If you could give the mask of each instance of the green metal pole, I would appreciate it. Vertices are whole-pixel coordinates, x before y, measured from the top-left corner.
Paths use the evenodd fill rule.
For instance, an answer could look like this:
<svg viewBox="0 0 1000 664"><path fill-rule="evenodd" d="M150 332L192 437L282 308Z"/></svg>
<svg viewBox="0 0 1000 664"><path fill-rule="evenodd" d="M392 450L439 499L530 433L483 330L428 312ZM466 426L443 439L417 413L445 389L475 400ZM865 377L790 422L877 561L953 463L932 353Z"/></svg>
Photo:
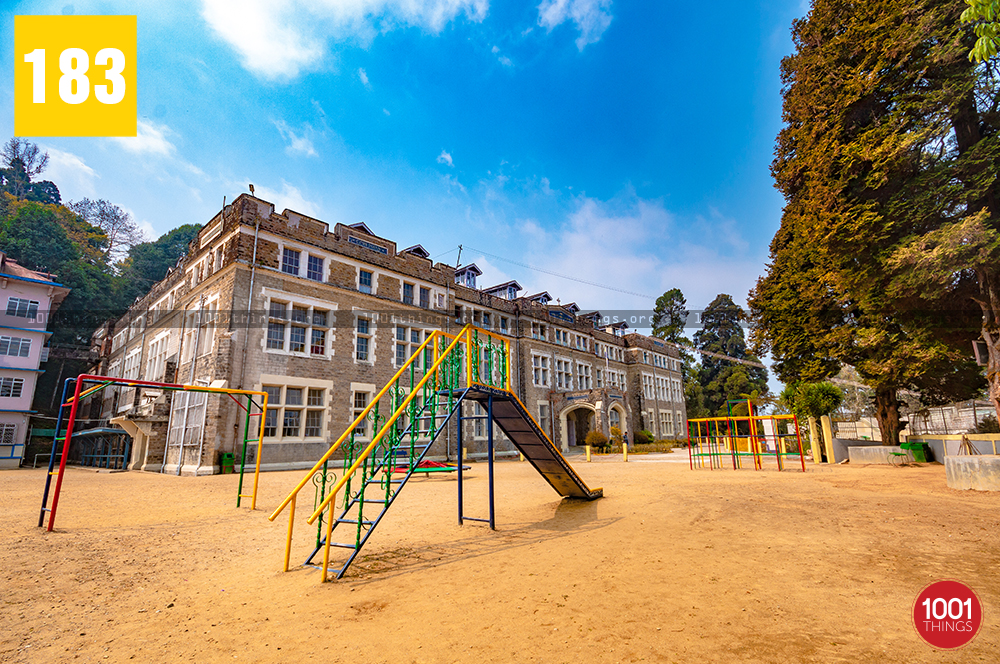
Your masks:
<svg viewBox="0 0 1000 664"><path fill-rule="evenodd" d="M243 443L241 460L240 465L240 475L238 484L237 501L237 508L241 505L242 488L244 479L244 470L248 444L248 440L250 425L250 417L252 401L252 397L247 394L247 402L246 415L243 436ZM266 415L262 412L261 417Z"/></svg>

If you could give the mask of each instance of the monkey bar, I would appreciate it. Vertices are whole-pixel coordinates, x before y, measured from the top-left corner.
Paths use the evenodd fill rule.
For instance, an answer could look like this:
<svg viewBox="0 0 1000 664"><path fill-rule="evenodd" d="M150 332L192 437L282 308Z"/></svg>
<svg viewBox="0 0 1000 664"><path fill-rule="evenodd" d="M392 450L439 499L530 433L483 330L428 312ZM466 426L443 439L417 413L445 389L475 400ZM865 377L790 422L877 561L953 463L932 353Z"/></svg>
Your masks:
<svg viewBox="0 0 1000 664"><path fill-rule="evenodd" d="M805 460L797 418L793 415L756 415L754 405L748 400L726 402L728 415L723 417L688 419L688 435L689 465L692 470L698 468L721 469L726 461L730 462L734 470L743 467L744 460L749 459L755 470L762 470L764 458L774 457L779 471L785 470L785 460L798 455L802 471L805 472ZM747 405L748 415L734 415L732 406L737 403ZM795 444L795 451L787 451L791 442Z"/></svg>
<svg viewBox="0 0 1000 664"><path fill-rule="evenodd" d="M66 379L56 425L38 525L42 527L46 512L49 512L47 531L52 531L78 410L80 400L111 386L149 388L190 393L228 394L246 414L243 435L243 444L239 483L237 493L237 508L241 503L241 498L251 498L251 510L255 508L259 476L265 413L267 408L267 393L262 391L242 390L208 386L168 383L105 377L97 375L83 374L73 378ZM242 494L248 444L256 442L257 446L252 494ZM259 417L258 439L250 439L250 417ZM53 471L57 445L62 440L62 452L58 471ZM65 408L70 408L64 437L59 437ZM52 476L57 477L52 499L51 509L47 506ZM71 383L75 385L72 398L65 398ZM97 383L86 389L82 389L85 383ZM245 405L236 395L247 397ZM262 397L260 403L254 402L254 396ZM184 460L179 455L178 470Z"/></svg>

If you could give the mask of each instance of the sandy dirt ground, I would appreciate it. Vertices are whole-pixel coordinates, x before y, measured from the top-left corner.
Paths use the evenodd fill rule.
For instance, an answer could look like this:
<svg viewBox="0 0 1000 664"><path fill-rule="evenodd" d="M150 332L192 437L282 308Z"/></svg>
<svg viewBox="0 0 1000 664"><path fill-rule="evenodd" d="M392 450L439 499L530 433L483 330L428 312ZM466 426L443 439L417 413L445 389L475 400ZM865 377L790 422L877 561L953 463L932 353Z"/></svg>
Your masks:
<svg viewBox="0 0 1000 664"><path fill-rule="evenodd" d="M606 497L593 503L562 501L526 462L497 464L497 530L456 522L456 483L453 477L419 478L408 484L355 566L340 582L320 584L318 572L304 567L281 572L286 519L268 522L267 515L303 473L262 474L257 512L235 508L236 476L182 478L133 472L114 474L68 469L54 533L36 527L44 470L0 472L0 661L9 662L486 662L604 663L610 662L998 662L1000 656L1000 495L952 491L946 487L943 467L810 467L809 472L691 471L686 464L635 456L629 462L572 460L589 485L604 486ZM973 587L984 604L985 624L974 642L960 651L934 651L917 636L909 618L917 592L939 578L956 578ZM486 516L486 466L479 463L466 486L468 515ZM298 522L292 561L303 560L314 534Z"/></svg>

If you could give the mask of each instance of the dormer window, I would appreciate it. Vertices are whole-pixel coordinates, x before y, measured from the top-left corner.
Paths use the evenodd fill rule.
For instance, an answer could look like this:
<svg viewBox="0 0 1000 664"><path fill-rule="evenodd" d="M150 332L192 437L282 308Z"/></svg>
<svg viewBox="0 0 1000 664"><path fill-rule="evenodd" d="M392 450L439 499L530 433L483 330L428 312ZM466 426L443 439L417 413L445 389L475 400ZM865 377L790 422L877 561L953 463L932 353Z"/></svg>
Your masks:
<svg viewBox="0 0 1000 664"><path fill-rule="evenodd" d="M472 289L476 288L476 278L475 274L471 272L467 272L465 276L465 285Z"/></svg>
<svg viewBox="0 0 1000 664"><path fill-rule="evenodd" d="M516 299L516 297L517 289L513 286L509 286L508 289L507 294L507 298L508 300L512 300Z"/></svg>

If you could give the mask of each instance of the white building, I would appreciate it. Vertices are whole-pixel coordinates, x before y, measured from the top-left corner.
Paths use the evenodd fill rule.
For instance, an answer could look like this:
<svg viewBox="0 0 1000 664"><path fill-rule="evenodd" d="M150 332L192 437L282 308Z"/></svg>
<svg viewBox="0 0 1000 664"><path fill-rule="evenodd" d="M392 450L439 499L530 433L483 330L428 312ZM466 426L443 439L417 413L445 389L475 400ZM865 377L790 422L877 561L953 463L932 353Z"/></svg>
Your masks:
<svg viewBox="0 0 1000 664"><path fill-rule="evenodd" d="M49 317L70 291L54 281L53 275L34 271L19 265L0 251L0 348L0 469L18 468L24 452L32 403L38 376L43 372L39 365L48 359L47 339L52 334L46 330Z"/></svg>

